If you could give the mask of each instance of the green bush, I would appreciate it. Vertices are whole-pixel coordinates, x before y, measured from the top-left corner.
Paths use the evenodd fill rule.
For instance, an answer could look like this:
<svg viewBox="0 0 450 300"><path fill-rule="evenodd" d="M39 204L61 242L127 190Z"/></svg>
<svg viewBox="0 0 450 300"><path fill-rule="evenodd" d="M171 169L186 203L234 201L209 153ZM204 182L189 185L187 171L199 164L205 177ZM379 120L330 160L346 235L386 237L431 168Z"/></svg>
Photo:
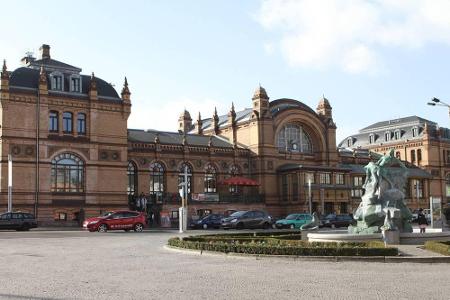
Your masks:
<svg viewBox="0 0 450 300"><path fill-rule="evenodd" d="M394 256L398 255L398 248L385 248L384 243L380 241L360 242L345 242L339 243L309 242L300 240L299 235L289 235L283 234L276 237L272 236L263 237L245 236L241 234L233 234L227 235L221 234L219 235L207 235L193 236L182 238L172 238L167 242L170 246L182 248L206 251L214 251L228 253L259 254L262 255L283 255L306 256Z"/></svg>
<svg viewBox="0 0 450 300"><path fill-rule="evenodd" d="M450 255L450 241L427 241L424 246L426 248L425 249L442 254L448 256Z"/></svg>

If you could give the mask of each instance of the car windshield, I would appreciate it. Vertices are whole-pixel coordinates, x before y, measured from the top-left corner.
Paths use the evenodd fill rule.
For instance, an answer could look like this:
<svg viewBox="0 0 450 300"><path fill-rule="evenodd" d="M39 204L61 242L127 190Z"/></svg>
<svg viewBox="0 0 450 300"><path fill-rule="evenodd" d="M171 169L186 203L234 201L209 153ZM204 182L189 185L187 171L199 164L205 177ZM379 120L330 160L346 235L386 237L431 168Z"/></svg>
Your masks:
<svg viewBox="0 0 450 300"><path fill-rule="evenodd" d="M230 215L230 217L239 217L246 213L246 211L239 211L237 212L236 212Z"/></svg>
<svg viewBox="0 0 450 300"><path fill-rule="evenodd" d="M291 214L287 216L286 219L289 220L294 220L298 217L297 216L296 214Z"/></svg>
<svg viewBox="0 0 450 300"><path fill-rule="evenodd" d="M101 215L103 217L111 216L109 215L113 214L113 212L106 212Z"/></svg>

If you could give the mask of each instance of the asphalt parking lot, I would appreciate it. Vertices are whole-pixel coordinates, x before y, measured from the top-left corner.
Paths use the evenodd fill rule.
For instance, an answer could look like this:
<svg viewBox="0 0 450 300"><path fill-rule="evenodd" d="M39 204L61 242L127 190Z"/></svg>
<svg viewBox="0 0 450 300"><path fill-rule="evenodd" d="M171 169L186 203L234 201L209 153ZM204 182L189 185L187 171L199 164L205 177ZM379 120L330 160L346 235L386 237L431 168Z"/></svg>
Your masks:
<svg viewBox="0 0 450 300"><path fill-rule="evenodd" d="M396 264L357 262L314 262L220 256L203 256L169 251L163 248L168 238L179 234L175 231L160 231L156 230L140 233L110 232L102 234L79 231L60 231L0 232L0 299L280 299L410 299L414 298L437 299L448 299L450 292L448 281L450 277L450 266L446 264L428 264L400 263Z"/></svg>

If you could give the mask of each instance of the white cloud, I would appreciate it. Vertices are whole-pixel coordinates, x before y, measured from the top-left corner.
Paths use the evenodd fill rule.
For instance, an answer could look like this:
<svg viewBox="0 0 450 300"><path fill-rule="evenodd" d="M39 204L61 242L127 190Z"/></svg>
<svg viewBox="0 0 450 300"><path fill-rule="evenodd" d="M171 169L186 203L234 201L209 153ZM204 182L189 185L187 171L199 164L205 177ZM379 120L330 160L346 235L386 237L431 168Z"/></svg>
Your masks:
<svg viewBox="0 0 450 300"><path fill-rule="evenodd" d="M275 49L275 45L274 44L270 42L267 42L263 45L265 53L269 55L273 54Z"/></svg>
<svg viewBox="0 0 450 300"><path fill-rule="evenodd" d="M257 15L258 22L267 30L281 33L279 42L280 48L288 63L294 67L323 68L338 67L350 73L375 72L382 64L381 50L391 47L412 48L419 48L433 42L450 45L450 1L444 0L423 1L419 0L325 0L321 1L313 0L264 0Z"/></svg>
<svg viewBox="0 0 450 300"><path fill-rule="evenodd" d="M219 115L227 114L231 107L231 103L228 103L212 99L203 99L195 100L188 98L179 98L178 100L172 101L167 101L161 106L156 108L145 102L132 102L132 111L128 123L128 128L141 129L155 129L165 131L177 131L178 129L177 123L179 115L186 109L189 111L194 123L197 119L199 110L200 111L202 119L211 118L214 112L214 107L216 107Z"/></svg>

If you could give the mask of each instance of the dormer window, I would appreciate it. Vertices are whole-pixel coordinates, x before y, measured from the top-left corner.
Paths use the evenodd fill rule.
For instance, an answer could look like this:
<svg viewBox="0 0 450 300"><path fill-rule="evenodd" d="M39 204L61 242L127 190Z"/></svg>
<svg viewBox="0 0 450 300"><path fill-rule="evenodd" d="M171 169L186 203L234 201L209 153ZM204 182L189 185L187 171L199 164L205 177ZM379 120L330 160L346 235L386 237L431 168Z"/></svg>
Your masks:
<svg viewBox="0 0 450 300"><path fill-rule="evenodd" d="M385 141L390 141L391 139L391 132L387 131L389 132L385 132L385 136L384 134L385 138Z"/></svg>
<svg viewBox="0 0 450 300"><path fill-rule="evenodd" d="M351 147L353 144L353 138L351 137L347 139L347 147Z"/></svg>
<svg viewBox="0 0 450 300"><path fill-rule="evenodd" d="M400 130L396 130L394 133L394 137L396 140L400 139L401 135L401 134Z"/></svg>
<svg viewBox="0 0 450 300"><path fill-rule="evenodd" d="M416 127L413 127L412 130L412 137L417 137L418 136L418 132L419 132L417 125Z"/></svg>
<svg viewBox="0 0 450 300"><path fill-rule="evenodd" d="M51 82L51 89L54 90L63 91L63 74L59 72L54 72L50 74Z"/></svg>
<svg viewBox="0 0 450 300"><path fill-rule="evenodd" d="M375 141L375 135L374 134L370 134L369 137L369 144L373 144Z"/></svg>
<svg viewBox="0 0 450 300"><path fill-rule="evenodd" d="M70 81L70 91L73 92L80 93L81 91L81 79L79 75L72 75Z"/></svg>

